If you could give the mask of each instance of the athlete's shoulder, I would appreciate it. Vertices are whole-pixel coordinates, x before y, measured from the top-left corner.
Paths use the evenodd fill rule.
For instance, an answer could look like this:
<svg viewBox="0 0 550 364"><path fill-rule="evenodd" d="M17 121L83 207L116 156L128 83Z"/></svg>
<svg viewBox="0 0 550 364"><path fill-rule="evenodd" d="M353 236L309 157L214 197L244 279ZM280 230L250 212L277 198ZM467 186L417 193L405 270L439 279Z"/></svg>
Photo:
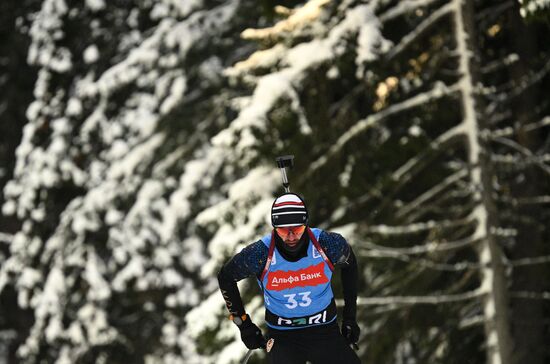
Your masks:
<svg viewBox="0 0 550 364"><path fill-rule="evenodd" d="M233 280L238 281L247 277L260 275L264 268L266 263L268 253L268 249L261 239L257 241L248 245L230 259L224 266L224 270Z"/></svg>
<svg viewBox="0 0 550 364"><path fill-rule="evenodd" d="M320 245L324 249L327 256L335 265L345 263L349 257L351 248L345 238L341 235L335 232L331 232L319 229L319 236L318 240Z"/></svg>
<svg viewBox="0 0 550 364"><path fill-rule="evenodd" d="M243 248L241 252L238 254L242 254L244 255L253 257L257 256L261 256L265 255L267 258L268 249L268 245L266 245L263 239L263 238L251 244L250 244Z"/></svg>
<svg viewBox="0 0 550 364"><path fill-rule="evenodd" d="M252 272L257 275L261 273L265 266L267 260L268 252L268 245L267 247L262 239L261 239L251 244L242 249L242 251L235 257L239 256L241 262L246 268L250 272Z"/></svg>

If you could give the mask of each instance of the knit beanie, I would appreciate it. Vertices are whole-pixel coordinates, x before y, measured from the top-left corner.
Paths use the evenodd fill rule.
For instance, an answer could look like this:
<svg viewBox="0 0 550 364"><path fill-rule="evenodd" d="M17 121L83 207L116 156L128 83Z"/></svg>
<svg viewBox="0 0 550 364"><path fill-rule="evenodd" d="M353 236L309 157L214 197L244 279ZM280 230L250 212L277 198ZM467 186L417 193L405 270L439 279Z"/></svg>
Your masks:
<svg viewBox="0 0 550 364"><path fill-rule="evenodd" d="M293 193L286 193L276 198L271 209L271 215L272 225L275 227L282 227L293 226L306 225L308 220L308 211L302 198Z"/></svg>

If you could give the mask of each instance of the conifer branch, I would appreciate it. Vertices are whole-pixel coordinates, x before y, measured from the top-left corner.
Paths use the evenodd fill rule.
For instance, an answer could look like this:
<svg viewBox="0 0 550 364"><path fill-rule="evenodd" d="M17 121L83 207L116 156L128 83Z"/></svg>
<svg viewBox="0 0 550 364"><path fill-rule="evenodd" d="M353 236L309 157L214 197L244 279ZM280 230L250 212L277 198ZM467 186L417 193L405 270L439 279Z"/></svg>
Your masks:
<svg viewBox="0 0 550 364"><path fill-rule="evenodd" d="M536 155L529 156L514 154L505 154L491 153L490 156L492 161L497 163L504 164L508 164L517 169L521 169L527 167L528 165L535 164L540 165L545 163L550 162L550 154L546 154L538 156Z"/></svg>
<svg viewBox="0 0 550 364"><path fill-rule="evenodd" d="M550 255L546 255L548 256L542 256L526 258L523 258L515 260L509 261L508 264L509 265L513 267L530 266L534 265L550 263Z"/></svg>
<svg viewBox="0 0 550 364"><path fill-rule="evenodd" d="M550 61L548 61L539 71L525 76L519 81L512 80L497 89L492 89L490 93L486 93L485 96L492 101L486 106L486 114L489 115L493 113L499 106L506 103L522 94L533 85L543 80L546 75L550 72Z"/></svg>
<svg viewBox="0 0 550 364"><path fill-rule="evenodd" d="M462 226L467 225L474 221L470 218L464 218L466 219L448 220L436 221L432 220L424 222L413 223L406 225L395 225L391 226L387 225L372 225L367 227L365 231L367 233L378 234L387 236L396 235L403 235L416 233L437 228L441 229L445 228Z"/></svg>
<svg viewBox="0 0 550 364"><path fill-rule="evenodd" d="M486 321L483 315L476 315L476 316L465 318L460 321L458 325L459 329L465 329L476 325L480 325L485 323Z"/></svg>
<svg viewBox="0 0 550 364"><path fill-rule="evenodd" d="M364 243L364 249L372 251L388 256L411 255L454 250L459 249L463 247L472 245L481 239L470 235L469 237L449 242L432 241L425 244L408 247L388 247L379 245L369 242Z"/></svg>
<svg viewBox="0 0 550 364"><path fill-rule="evenodd" d="M550 116L545 116L542 120L528 124L519 128L507 127L500 129L488 131L487 132L492 138L501 137L509 137L515 135L516 132L520 130L522 131L529 132L534 131L540 128L546 127L546 126L550 125Z"/></svg>
<svg viewBox="0 0 550 364"><path fill-rule="evenodd" d="M443 97L458 91L460 85L456 84L449 87L444 84L439 82L429 91L418 94L399 103L397 103L381 111L371 115L364 119L360 120L355 124L337 140L331 148L321 157L312 163L305 175L306 178L310 176L318 169L327 163L330 158L336 154L352 139L356 136L372 127L377 123L393 115L416 107Z"/></svg>
<svg viewBox="0 0 550 364"><path fill-rule="evenodd" d="M392 174L392 180L398 181L402 184L410 179L413 175L413 169L419 169L431 159L427 158L432 155L434 151L442 150L444 147L457 140L458 137L464 135L464 128L462 124L459 124L439 136L433 141L430 144L425 150L409 160Z"/></svg>
<svg viewBox="0 0 550 364"><path fill-rule="evenodd" d="M550 292L541 292L521 291L512 291L514 292L510 292L510 297L514 298L525 299L535 299L550 300Z"/></svg>
<svg viewBox="0 0 550 364"><path fill-rule="evenodd" d="M387 59L390 60L394 58L406 49L440 20L452 12L453 8L452 4L448 3L440 8L433 12L424 20L412 31L402 38L399 44L396 45L387 55Z"/></svg>
<svg viewBox="0 0 550 364"><path fill-rule="evenodd" d="M1 232L0 233L0 241L1 243L5 243L10 244L13 239L14 236L13 235Z"/></svg>
<svg viewBox="0 0 550 364"><path fill-rule="evenodd" d="M422 7L426 7L437 1L435 0L407 0L403 1L399 1L398 5L394 6L380 16L380 21L383 23L396 18L397 17L407 14L411 12L419 9Z"/></svg>
<svg viewBox="0 0 550 364"><path fill-rule="evenodd" d="M486 293L480 289L479 289L458 294L440 295L412 296L399 296L377 297L358 297L357 304L361 306L370 305L386 305L395 304L406 305L429 304L451 303L474 299L480 297Z"/></svg>
<svg viewBox="0 0 550 364"><path fill-rule="evenodd" d="M480 264L465 261L451 264L445 263L439 263L428 259L416 257L412 259L409 255L399 254L389 254L374 250L361 251L360 256L371 258L392 258L406 263L410 263L418 266L438 271L453 272L459 272L467 270L478 269L480 268Z"/></svg>
<svg viewBox="0 0 550 364"><path fill-rule="evenodd" d="M485 66L481 67L480 72L484 74L490 73L501 69L502 68L509 66L519 60L519 56L515 53L512 53L502 58L489 63Z"/></svg>
<svg viewBox="0 0 550 364"><path fill-rule="evenodd" d="M501 144L509 147L513 149L530 158L533 158L533 162L538 166L546 173L550 176L550 167L543 162L536 160L542 156L535 156L529 149L510 139L506 138L496 137L497 138L492 138L492 140Z"/></svg>
<svg viewBox="0 0 550 364"><path fill-rule="evenodd" d="M481 11L475 15L476 20L483 20L487 21L487 19L493 19L498 16L502 13L507 10L514 5L514 1L509 1L508 1L501 3L497 3L497 5L494 5L487 8L482 11Z"/></svg>
<svg viewBox="0 0 550 364"><path fill-rule="evenodd" d="M464 177L466 177L468 174L467 170L459 170L446 178L440 183L434 186L417 197L417 198L401 207L397 213L397 217L401 217L406 216L410 212L416 209L450 186L454 185L456 183Z"/></svg>

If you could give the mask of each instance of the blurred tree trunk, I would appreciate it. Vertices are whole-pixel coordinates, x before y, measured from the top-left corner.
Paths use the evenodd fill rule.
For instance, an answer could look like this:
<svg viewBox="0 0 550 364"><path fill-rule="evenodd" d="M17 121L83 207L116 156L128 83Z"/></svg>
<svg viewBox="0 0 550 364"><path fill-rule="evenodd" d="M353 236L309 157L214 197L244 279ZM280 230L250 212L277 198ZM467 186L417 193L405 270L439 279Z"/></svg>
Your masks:
<svg viewBox="0 0 550 364"><path fill-rule="evenodd" d="M483 131L486 130L486 123L480 110L481 102L475 91L478 80L480 54L476 50L475 42L477 30L474 21L473 3L469 0L464 1L454 0L455 12L455 30L459 56L459 70L462 76L461 85L462 110L468 143L468 159L471 170L471 178L477 203L474 213L478 223L475 235L481 239L478 249L479 261L482 265L481 274L481 288L485 294L483 304L487 353L487 363L493 364L506 363L511 363L512 342L510 334L509 313L509 300L507 288L507 281L502 250L494 233L494 228L498 227L497 216L497 211L492 192L493 169L488 148L482 136Z"/></svg>

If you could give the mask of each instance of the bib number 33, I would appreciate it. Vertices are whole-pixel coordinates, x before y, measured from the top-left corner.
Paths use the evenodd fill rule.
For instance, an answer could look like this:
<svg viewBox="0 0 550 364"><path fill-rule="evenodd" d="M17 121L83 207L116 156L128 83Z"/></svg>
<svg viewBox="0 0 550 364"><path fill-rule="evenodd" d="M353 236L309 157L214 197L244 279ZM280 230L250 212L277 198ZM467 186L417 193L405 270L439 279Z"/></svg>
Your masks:
<svg viewBox="0 0 550 364"><path fill-rule="evenodd" d="M305 307L309 306L312 302L312 300L308 297L311 293L311 291L305 291L307 292L303 292L296 294L287 294L283 296L287 298L287 302L285 305L287 308L292 309L296 308L298 306ZM299 297L296 299L297 294Z"/></svg>

